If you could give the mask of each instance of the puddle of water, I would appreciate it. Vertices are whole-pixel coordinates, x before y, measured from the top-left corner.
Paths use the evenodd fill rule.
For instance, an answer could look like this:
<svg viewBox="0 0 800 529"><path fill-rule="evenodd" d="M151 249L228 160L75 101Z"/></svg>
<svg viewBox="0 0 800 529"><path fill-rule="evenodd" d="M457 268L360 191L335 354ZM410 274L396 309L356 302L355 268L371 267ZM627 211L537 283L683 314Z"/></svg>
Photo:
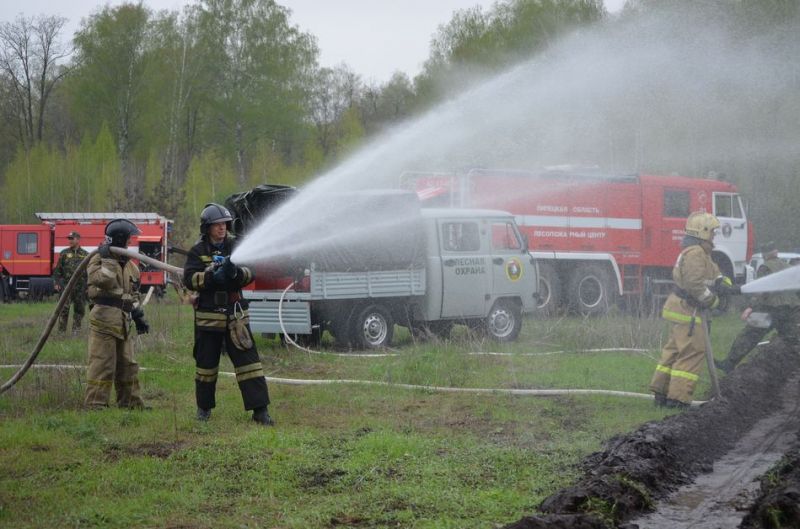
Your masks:
<svg viewBox="0 0 800 529"><path fill-rule="evenodd" d="M631 522L641 529L727 529L738 527L759 490L758 478L769 470L797 440L797 433L800 428L800 402L796 399L800 385L800 376L794 376L784 387L781 393L775 397L781 400L781 408L771 415L758 422L746 435L741 438L734 448L714 464L712 472L698 477L693 483L680 489L666 500L658 504L655 512Z"/></svg>

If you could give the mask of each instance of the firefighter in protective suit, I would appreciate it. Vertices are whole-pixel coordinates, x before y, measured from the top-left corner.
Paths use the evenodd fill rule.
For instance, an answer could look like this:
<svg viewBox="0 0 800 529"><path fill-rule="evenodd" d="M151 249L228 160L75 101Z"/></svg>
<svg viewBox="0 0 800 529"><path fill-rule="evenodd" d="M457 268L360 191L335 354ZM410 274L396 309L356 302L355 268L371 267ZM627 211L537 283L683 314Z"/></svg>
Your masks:
<svg viewBox="0 0 800 529"><path fill-rule="evenodd" d="M108 223L105 229L106 241L98 247L98 253L92 256L87 267L88 283L88 294L90 305L87 385L84 404L88 409L108 408L112 383L116 389L116 401L120 408L144 409L138 378L138 365L134 358L131 329L132 322L139 334L150 332L142 310L138 307L140 274L137 266L126 257L117 256L111 252L110 247L126 248L131 237L140 233L136 225L126 219L114 219Z"/></svg>
<svg viewBox="0 0 800 529"><path fill-rule="evenodd" d="M184 285L199 294L195 302L195 340L193 353L196 364L195 389L196 387L197 420L208 421L215 404L215 392L221 353L224 347L234 366L245 409L253 412L252 419L260 425L269 426L275 424L268 413L269 395L263 368L249 328L248 302L242 297L241 288L252 281L253 275L249 268L236 266L229 258L232 251L232 239L228 233L233 219L229 211L221 205L211 203L206 205L201 214L201 239L189 250L184 269Z"/></svg>
<svg viewBox="0 0 800 529"><path fill-rule="evenodd" d="M733 343L726 359L716 364L717 368L729 374L763 338L772 330L776 329L782 340L792 347L796 347L800 342L800 297L794 292L778 292L776 293L767 293L756 296L751 305L742 313L742 319L748 322L744 329L738 334ZM791 266L778 257L778 251L774 243L770 243L764 255L765 261L758 271L758 278L783 270ZM762 326L751 325L748 317L754 309L759 312L765 312L769 314L769 323Z"/></svg>
<svg viewBox="0 0 800 529"><path fill-rule="evenodd" d="M721 224L711 213L695 212L688 217L681 252L673 269L674 289L665 302L661 316L671 323L670 334L650 383L650 389L655 395L655 405L684 409L690 405L703 363L706 349L705 338L706 329L703 314L719 305L720 295L737 294L738 288L733 286L728 278L722 275L718 267L711 259L715 231Z"/></svg>

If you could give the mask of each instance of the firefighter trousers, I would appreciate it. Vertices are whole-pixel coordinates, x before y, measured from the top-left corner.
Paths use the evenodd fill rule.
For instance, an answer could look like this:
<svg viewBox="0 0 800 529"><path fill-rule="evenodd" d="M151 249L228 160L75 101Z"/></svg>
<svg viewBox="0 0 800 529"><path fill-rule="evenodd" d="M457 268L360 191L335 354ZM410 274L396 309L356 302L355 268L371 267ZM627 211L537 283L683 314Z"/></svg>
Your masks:
<svg viewBox="0 0 800 529"><path fill-rule="evenodd" d="M139 365L134 359L131 337L125 340L117 338L109 334L102 333L90 328L89 335L89 353L87 375L87 384L84 405L89 408L101 408L109 406L111 388L113 383L116 390L116 403L121 408L143 408L144 404L141 398L138 377Z"/></svg>
<svg viewBox="0 0 800 529"><path fill-rule="evenodd" d="M800 307L785 307L781 306L770 311L772 322L771 327L762 327L746 326L736 337L731 347L727 360L732 369L748 355L769 332L775 329L782 340L792 347L796 347L800 341Z"/></svg>
<svg viewBox="0 0 800 529"><path fill-rule="evenodd" d="M650 382L650 390L656 393L666 395L667 398L690 404L705 358L705 327L698 318L690 336L690 324L672 323L668 342L663 348L661 357Z"/></svg>
<svg viewBox="0 0 800 529"><path fill-rule="evenodd" d="M85 309L86 299L83 291L79 292L72 291L70 299L64 306L59 316L58 328L59 332L65 332L67 328L70 309L70 305L72 305L73 317L73 323L72 328L74 332L80 329L82 320L85 314Z"/></svg>
<svg viewBox="0 0 800 529"><path fill-rule="evenodd" d="M206 331L195 326L195 341L193 354L196 362L196 372L195 383L197 408L209 410L216 406L215 395L221 352L224 345L234 367L237 381L242 397L245 410L251 410L266 407L270 402L262 365L255 345L247 349L237 348L230 336L230 332Z"/></svg>

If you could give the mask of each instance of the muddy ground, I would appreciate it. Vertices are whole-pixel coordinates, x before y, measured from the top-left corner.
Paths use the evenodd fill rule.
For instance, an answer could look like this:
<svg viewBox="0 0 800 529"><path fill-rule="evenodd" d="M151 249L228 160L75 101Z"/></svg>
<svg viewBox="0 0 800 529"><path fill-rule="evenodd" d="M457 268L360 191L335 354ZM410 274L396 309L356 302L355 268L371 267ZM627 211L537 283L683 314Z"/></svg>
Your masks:
<svg viewBox="0 0 800 529"><path fill-rule="evenodd" d="M503 529L540 529L544 528L605 529L612 527L632 529L638 526L628 522L654 508L655 502L712 468L714 461L731 449L738 439L758 421L773 412L776 406L774 397L800 367L800 355L777 339L773 343L759 349L751 360L720 380L722 398L656 422L646 423L634 432L612 438L601 451L590 455L583 462L584 477L575 484L548 497L538 508L542 514L527 516L507 526ZM800 528L800 447L787 455L781 463L762 478L762 493L741 526L748 529L787 527Z"/></svg>

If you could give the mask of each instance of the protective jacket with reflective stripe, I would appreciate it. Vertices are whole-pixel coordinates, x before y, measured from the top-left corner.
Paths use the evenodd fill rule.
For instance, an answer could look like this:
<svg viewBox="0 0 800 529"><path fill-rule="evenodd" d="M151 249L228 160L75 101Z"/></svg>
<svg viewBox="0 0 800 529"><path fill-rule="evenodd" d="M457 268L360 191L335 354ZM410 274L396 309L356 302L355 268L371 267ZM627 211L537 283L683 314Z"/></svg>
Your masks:
<svg viewBox="0 0 800 529"><path fill-rule="evenodd" d="M223 285L216 283L213 278L214 269L213 256L227 257L231 254L233 247L231 238L226 238L221 247L216 247L203 238L191 248L188 254L184 269L184 283L187 288L199 294L195 304L195 325L203 329L224 332L227 327L228 316L234 316L234 310L241 311L236 317L247 319L247 302L242 298L241 288L253 281L253 275L248 267L236 267L236 275L234 279L226 281Z"/></svg>
<svg viewBox="0 0 800 529"><path fill-rule="evenodd" d="M699 243L685 247L681 252L673 269L673 280L678 288L683 291L688 299L683 299L673 292L668 296L662 311L662 317L673 323L690 324L694 317L696 325L701 322L698 307L708 307L712 305L717 296L708 288L717 277L721 275L718 267L712 260L710 254Z"/></svg>
<svg viewBox="0 0 800 529"><path fill-rule="evenodd" d="M138 267L130 261L124 258L101 258L99 254L94 254L90 260L87 268L88 282L88 293L90 304L94 304L89 319L91 329L103 334L111 335L118 339L125 340L128 336L130 324L130 310L139 299L140 273ZM120 308L109 303L104 304L101 299L119 300L121 306L129 307L127 312Z"/></svg>

